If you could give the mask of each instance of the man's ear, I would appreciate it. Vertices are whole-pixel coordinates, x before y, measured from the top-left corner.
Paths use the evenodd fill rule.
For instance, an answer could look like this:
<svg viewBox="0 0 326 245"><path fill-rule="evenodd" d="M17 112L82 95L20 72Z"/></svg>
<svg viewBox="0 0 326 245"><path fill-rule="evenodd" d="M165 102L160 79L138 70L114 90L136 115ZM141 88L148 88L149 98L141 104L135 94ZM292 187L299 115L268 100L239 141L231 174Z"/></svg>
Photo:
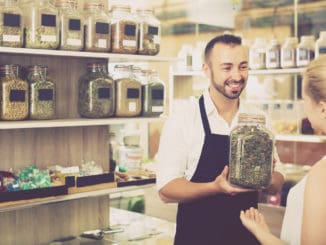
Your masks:
<svg viewBox="0 0 326 245"><path fill-rule="evenodd" d="M207 78L211 79L210 75L211 77L210 67L206 62L204 64L203 62L202 69L204 72Z"/></svg>
<svg viewBox="0 0 326 245"><path fill-rule="evenodd" d="M326 119L326 102L325 101L321 101L319 102L321 110L322 118Z"/></svg>

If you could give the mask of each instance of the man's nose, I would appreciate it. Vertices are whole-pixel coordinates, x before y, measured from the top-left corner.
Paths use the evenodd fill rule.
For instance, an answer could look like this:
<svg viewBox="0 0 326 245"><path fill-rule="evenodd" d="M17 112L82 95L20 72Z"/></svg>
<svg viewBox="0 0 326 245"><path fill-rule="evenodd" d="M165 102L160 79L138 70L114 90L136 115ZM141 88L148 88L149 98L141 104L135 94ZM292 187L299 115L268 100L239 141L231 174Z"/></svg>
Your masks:
<svg viewBox="0 0 326 245"><path fill-rule="evenodd" d="M241 79L242 78L242 74L241 74L240 70L235 68L236 69L232 69L232 74L231 72L232 79L237 81Z"/></svg>

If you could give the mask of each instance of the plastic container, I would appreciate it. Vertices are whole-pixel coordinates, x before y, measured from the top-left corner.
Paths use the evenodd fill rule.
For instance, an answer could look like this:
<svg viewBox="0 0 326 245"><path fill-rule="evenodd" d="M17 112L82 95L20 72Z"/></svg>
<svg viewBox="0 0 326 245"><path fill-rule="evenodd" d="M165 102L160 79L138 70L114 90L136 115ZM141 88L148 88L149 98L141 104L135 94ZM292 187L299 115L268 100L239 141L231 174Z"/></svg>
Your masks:
<svg viewBox="0 0 326 245"><path fill-rule="evenodd" d="M87 73L82 76L79 80L78 110L79 114L83 117L92 118L104 118L109 117L114 115L115 105L115 84L113 80L106 72L105 66L106 68L107 64L105 63L91 63L87 65Z"/></svg>
<svg viewBox="0 0 326 245"><path fill-rule="evenodd" d="M266 67L266 50L265 39L261 38L256 38L254 43L251 47L249 51L249 65L250 69L265 69Z"/></svg>
<svg viewBox="0 0 326 245"><path fill-rule="evenodd" d="M272 174L273 162L274 135L265 127L265 117L262 115L241 113L243 114L239 114L239 124L231 131L230 138L229 179L230 184L239 186L245 188L259 189L268 187L270 183Z"/></svg>
<svg viewBox="0 0 326 245"><path fill-rule="evenodd" d="M314 59L315 55L315 40L314 36L302 36L299 45L298 44L297 49L296 54L297 52L296 60L296 64L298 67L302 67L306 66Z"/></svg>
<svg viewBox="0 0 326 245"><path fill-rule="evenodd" d="M316 42L315 45L315 56L317 57L321 54L325 54L326 52L326 31L321 31L319 35L319 37Z"/></svg>
<svg viewBox="0 0 326 245"><path fill-rule="evenodd" d="M192 70L192 66L193 60L192 53L193 49L192 45L186 44L184 46L183 44L177 55L178 59L177 66L178 70Z"/></svg>
<svg viewBox="0 0 326 245"><path fill-rule="evenodd" d="M278 42L277 39L271 39L271 40L266 50L266 68L269 69L276 69L280 68L280 58L281 46Z"/></svg>
<svg viewBox="0 0 326 245"><path fill-rule="evenodd" d="M286 38L285 42L282 46L281 51L281 67L284 68L292 68L296 67L296 51L298 43L298 39L295 37L289 37L287 38Z"/></svg>
<svg viewBox="0 0 326 245"><path fill-rule="evenodd" d="M23 32L24 28L23 21L23 13L21 9L18 5L18 0L6 0L0 10L0 46L11 47L23 47L23 36L24 38Z"/></svg>

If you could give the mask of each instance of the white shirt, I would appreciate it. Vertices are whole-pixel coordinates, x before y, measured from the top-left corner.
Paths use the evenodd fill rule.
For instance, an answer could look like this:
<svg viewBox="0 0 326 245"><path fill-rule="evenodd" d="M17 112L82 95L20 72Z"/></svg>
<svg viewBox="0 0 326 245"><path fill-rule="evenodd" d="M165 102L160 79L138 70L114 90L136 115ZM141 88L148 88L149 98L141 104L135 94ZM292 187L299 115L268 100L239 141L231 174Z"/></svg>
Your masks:
<svg viewBox="0 0 326 245"><path fill-rule="evenodd" d="M162 131L157 158L156 185L158 190L172 180L181 177L190 180L196 169L201 153L204 142L205 134L201 117L198 99L191 99L182 105L182 108L177 111L170 116L165 123ZM231 130L237 125L239 112L253 111L249 106L243 103L240 103L239 109L232 121L230 125L220 116L214 104L209 95L208 89L203 93L204 97L204 103L211 131L213 134L230 135ZM276 159L278 159L277 154L275 154Z"/></svg>

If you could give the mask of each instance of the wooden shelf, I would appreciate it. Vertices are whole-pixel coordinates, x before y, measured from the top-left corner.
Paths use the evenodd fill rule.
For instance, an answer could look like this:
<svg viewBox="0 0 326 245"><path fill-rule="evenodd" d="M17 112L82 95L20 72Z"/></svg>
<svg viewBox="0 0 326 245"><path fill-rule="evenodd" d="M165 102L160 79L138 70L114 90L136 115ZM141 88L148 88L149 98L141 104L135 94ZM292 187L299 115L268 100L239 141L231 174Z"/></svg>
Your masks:
<svg viewBox="0 0 326 245"><path fill-rule="evenodd" d="M321 143L326 142L326 136L312 135L301 135L297 134L299 135L276 135L275 138L278 141L283 141L300 142L304 142L317 143Z"/></svg>

